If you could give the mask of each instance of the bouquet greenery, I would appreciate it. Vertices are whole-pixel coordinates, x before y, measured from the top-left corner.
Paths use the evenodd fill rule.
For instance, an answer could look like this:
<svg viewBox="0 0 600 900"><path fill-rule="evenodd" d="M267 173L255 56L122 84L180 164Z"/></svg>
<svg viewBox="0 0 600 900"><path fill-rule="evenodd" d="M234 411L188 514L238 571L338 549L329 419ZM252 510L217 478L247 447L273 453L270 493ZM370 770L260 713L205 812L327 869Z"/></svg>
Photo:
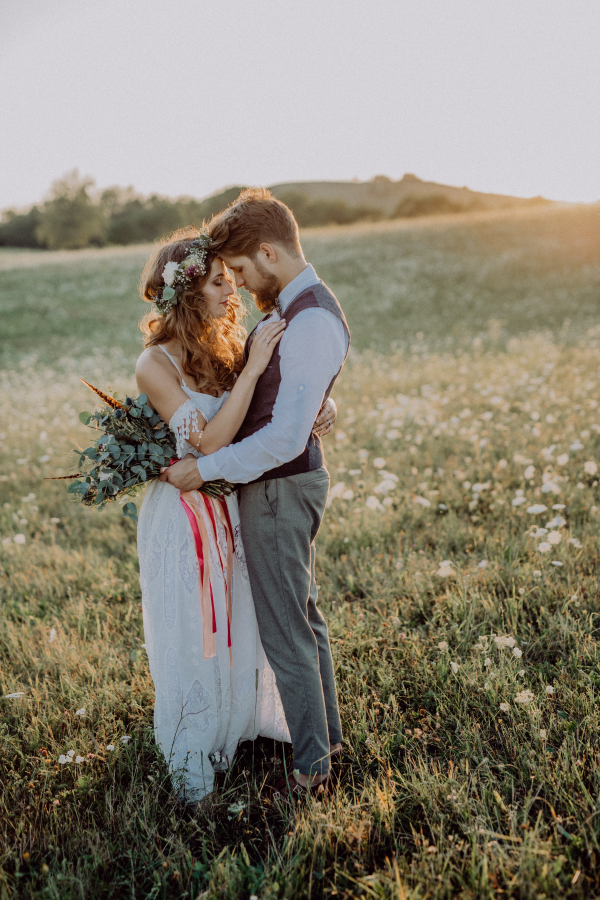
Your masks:
<svg viewBox="0 0 600 900"><path fill-rule="evenodd" d="M80 379L104 401L104 406L92 413L83 411L79 417L84 424L103 432L93 445L80 450L78 466L85 470L65 477L72 481L67 491L87 505L102 508L106 503L134 494L148 481L158 477L162 468L177 460L175 439L167 424L149 405L145 393L134 399L127 396L123 402ZM231 493L235 487L224 480L206 482L199 490L208 496L221 497ZM129 502L123 505L123 514L137 522L137 509L135 503Z"/></svg>

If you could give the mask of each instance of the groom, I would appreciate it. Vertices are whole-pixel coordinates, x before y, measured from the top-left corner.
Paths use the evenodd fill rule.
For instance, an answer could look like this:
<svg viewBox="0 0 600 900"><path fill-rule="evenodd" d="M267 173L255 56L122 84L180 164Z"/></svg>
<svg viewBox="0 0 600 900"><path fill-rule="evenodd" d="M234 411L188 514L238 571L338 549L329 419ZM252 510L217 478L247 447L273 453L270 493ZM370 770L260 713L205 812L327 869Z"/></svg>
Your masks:
<svg viewBox="0 0 600 900"><path fill-rule="evenodd" d="M245 287L253 296L259 309L268 314L250 335L245 347L245 360L255 334L265 322L283 317L288 325L268 367L258 381L246 418L232 445L197 460L188 457L172 466L160 477L182 490L195 490L206 481L224 479L240 485L240 515L243 540L261 640L277 682L293 744L295 772L289 783L298 794L328 778L331 754L339 753L342 737L327 624L317 607L314 541L323 516L329 484L321 440L311 432L320 407L329 395L347 356L350 337L345 317L337 300L305 260L299 240L298 227L291 211L265 189L248 189L209 225L215 250L234 274L237 287Z"/></svg>

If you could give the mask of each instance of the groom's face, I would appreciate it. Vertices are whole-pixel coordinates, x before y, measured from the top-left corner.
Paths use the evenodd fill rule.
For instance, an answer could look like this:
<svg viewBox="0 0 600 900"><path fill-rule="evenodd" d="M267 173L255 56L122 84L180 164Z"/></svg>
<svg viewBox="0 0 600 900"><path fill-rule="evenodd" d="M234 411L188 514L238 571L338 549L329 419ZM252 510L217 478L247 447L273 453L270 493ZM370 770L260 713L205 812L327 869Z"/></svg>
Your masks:
<svg viewBox="0 0 600 900"><path fill-rule="evenodd" d="M243 287L252 295L259 310L269 312L275 308L275 302L279 294L279 285L277 277L265 267L257 253L257 257L223 255L222 259L227 267L233 272L237 289Z"/></svg>

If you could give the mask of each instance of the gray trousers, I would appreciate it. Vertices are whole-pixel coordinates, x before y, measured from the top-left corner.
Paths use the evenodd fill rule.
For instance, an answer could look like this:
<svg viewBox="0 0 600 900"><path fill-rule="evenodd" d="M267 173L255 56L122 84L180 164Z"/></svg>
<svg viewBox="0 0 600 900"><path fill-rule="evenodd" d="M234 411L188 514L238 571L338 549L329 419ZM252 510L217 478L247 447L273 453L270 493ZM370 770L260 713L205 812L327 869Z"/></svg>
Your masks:
<svg viewBox="0 0 600 900"><path fill-rule="evenodd" d="M315 579L315 538L323 516L329 485L329 476L325 467L314 471L240 487L240 516L243 540L261 640L268 659L275 674L293 744L295 768L304 774L326 774L330 768L329 745L340 742L342 738L331 652L326 622L317 607L317 587Z"/></svg>

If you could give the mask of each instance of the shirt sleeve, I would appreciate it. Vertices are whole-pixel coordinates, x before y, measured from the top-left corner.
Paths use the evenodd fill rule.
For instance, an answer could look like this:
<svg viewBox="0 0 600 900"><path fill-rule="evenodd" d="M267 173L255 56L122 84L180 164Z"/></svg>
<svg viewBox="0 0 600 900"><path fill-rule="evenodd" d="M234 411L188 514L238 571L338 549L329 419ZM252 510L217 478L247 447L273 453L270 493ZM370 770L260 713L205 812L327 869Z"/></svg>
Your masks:
<svg viewBox="0 0 600 900"><path fill-rule="evenodd" d="M273 411L272 421L253 435L198 460L198 471L205 482L223 478L233 483L247 483L258 478L266 472L294 459L301 454L307 443L327 388L343 364L347 348L347 339L342 322L329 311L312 307L299 313L288 327L280 343L280 358L281 384Z"/></svg>

